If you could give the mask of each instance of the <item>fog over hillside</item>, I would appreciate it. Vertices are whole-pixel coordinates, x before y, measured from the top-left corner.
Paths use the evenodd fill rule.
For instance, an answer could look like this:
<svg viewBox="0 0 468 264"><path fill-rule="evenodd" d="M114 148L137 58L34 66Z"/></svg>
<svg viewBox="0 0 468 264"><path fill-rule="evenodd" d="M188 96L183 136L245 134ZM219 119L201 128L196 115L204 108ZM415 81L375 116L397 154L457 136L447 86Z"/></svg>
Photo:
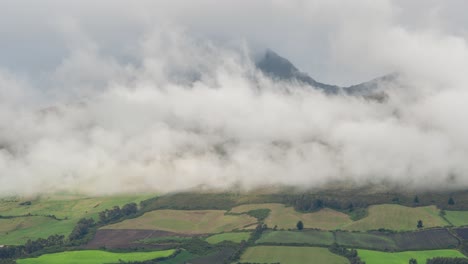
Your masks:
<svg viewBox="0 0 468 264"><path fill-rule="evenodd" d="M41 1L0 1L0 175L0 194L26 194L54 191L77 191L96 194L141 191L172 191L200 186L228 188L234 185L247 190L265 185L285 184L301 187L319 187L335 181L344 181L359 185L368 183L404 186L419 189L468 188L468 22L461 10L467 10L468 4L462 1L364 1L327 0L302 1L201 1L196 4L182 1L100 1L98 5L90 1L68 2L47 0ZM395 78L377 81L376 89L385 92L386 100L374 100L360 94L330 93L295 78L278 78L264 73L256 66L268 48L294 63L298 70L320 82L346 87L396 72Z"/></svg>

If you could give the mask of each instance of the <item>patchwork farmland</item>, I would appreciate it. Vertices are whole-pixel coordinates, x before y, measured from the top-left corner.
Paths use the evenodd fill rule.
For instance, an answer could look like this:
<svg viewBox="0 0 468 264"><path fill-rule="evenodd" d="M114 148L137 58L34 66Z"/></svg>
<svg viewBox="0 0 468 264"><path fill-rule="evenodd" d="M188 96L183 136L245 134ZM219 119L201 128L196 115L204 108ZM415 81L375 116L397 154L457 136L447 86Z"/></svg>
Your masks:
<svg viewBox="0 0 468 264"><path fill-rule="evenodd" d="M302 221L307 228L314 228L326 230L331 230L338 229L352 222L349 216L343 213L331 209L325 208L316 212L308 213L303 213L295 211L293 207L287 207L282 204L249 204L235 207L230 210L231 213L245 213L252 210L263 209L270 209L271 211L269 215L265 220L266 224L271 227L277 226L280 229L288 229L295 228L297 221Z"/></svg>
<svg viewBox="0 0 468 264"><path fill-rule="evenodd" d="M138 218L126 220L122 222L110 225L104 227L104 229L134 229L155 230L170 231L168 232L191 234L203 234L225 232L237 229L242 229L256 223L256 219L247 215L225 215L225 211L219 210L157 210L146 213Z"/></svg>
<svg viewBox="0 0 468 264"><path fill-rule="evenodd" d="M403 259L407 256L405 252L415 250L428 253L422 256L443 255L440 250L454 250L459 253L465 246L468 232L466 228L456 228L444 220L449 213L442 214L435 206L410 207L393 204L384 204L374 205L367 208L368 213L353 222L350 211L321 208L312 212L301 212L286 204L276 203L257 203L254 199L266 199L261 197L248 197L210 194L206 197L201 199L203 207L194 202L187 209L171 209L184 205L177 195L160 199L154 198L142 202L134 214L104 221L98 217L104 210L108 215L118 209L106 202L106 198L96 198L86 199L81 197L69 204L79 205L75 210L86 210L81 213L64 209L67 203L44 199L32 200L30 204L20 205L24 201L6 202L0 206L6 212L24 213L30 211L38 215L20 216L6 215L0 219L0 232L7 232L15 228L14 234L18 237L11 240L11 244L17 243L18 238L26 234L30 236L45 237L52 232L68 235L73 226L60 225L63 221L54 215L66 216L75 221L82 216L96 218L95 229L89 231L92 235L78 248L92 250L102 249L131 251L143 249L147 252L180 249L177 255L160 261L160 263L215 263L243 261L247 262L254 261L290 263L303 263L304 259L313 258L321 259L327 263L349 263L348 258L330 252L328 248L338 247L358 249L367 258L366 252L388 252L402 253L398 258ZM212 207L228 207L225 209L192 209L196 207L208 208L210 197L217 203ZM120 204L129 201L138 201L138 197L116 198ZM51 263L56 260L45 252L39 255ZM416 228L416 222L420 217L424 222L423 228ZM464 214L457 212L459 223L464 223ZM304 229L299 231L296 224L302 220ZM52 216L44 215L47 210L56 213ZM179 196L189 201L190 194ZM49 220L55 220L57 225L50 225ZM375 262L375 258L369 258L368 264ZM236 205L237 201L242 201L243 205ZM193 197L203 197L200 193ZM28 223L24 219L35 220ZM113 207L113 211L105 210ZM251 204L244 203L251 200Z"/></svg>

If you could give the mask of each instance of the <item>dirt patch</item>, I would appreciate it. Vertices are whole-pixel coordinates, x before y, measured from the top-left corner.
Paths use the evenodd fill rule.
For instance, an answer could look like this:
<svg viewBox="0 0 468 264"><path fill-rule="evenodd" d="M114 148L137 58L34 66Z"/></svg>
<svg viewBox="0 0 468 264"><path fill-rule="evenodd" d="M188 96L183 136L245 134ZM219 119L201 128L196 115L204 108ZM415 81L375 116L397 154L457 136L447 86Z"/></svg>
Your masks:
<svg viewBox="0 0 468 264"><path fill-rule="evenodd" d="M173 247L174 244L169 243L154 245L144 244L136 241L146 239L164 237L176 236L181 237L190 237L190 235L157 230L146 230L124 229L99 229L94 237L85 247L87 249L98 249L103 247L108 248L137 248L135 247L154 248L161 249Z"/></svg>

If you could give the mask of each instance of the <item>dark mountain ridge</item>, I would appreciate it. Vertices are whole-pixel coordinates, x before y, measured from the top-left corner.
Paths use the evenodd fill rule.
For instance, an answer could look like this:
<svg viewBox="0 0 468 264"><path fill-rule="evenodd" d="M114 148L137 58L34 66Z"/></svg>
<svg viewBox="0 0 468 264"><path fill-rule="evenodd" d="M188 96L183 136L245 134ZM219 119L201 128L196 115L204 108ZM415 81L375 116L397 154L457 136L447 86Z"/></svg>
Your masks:
<svg viewBox="0 0 468 264"><path fill-rule="evenodd" d="M394 83L399 75L395 74L390 74L374 79L370 81L346 87L322 83L315 80L306 73L302 72L288 60L280 56L276 53L270 50L267 50L264 55L256 64L257 68L272 79L289 81L297 81L309 85L314 88L322 90L327 94L345 94L370 98L381 100L385 99L386 95L382 88L386 84Z"/></svg>

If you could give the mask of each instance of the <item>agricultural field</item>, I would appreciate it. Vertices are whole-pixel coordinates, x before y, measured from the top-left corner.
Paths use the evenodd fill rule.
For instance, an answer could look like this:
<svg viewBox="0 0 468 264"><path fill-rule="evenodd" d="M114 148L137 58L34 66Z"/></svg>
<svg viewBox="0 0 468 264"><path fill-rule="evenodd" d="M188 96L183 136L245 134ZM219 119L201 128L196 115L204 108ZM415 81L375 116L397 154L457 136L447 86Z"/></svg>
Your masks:
<svg viewBox="0 0 468 264"><path fill-rule="evenodd" d="M295 229L298 221L302 221L304 225L304 228L312 228L326 230L331 230L338 229L352 222L348 215L331 209L325 208L319 211L310 213L304 213L298 212L292 207L287 207L282 204L277 204L272 203L268 204L251 204L243 205L232 208L231 213L244 213L252 210L261 209L270 209L271 211L269 215L264 222L270 227L276 226L280 229Z"/></svg>
<svg viewBox="0 0 468 264"><path fill-rule="evenodd" d="M186 263L196 257L192 254L184 250L183 249L180 253L175 256L175 257L160 261L159 264L175 264Z"/></svg>
<svg viewBox="0 0 468 264"><path fill-rule="evenodd" d="M411 258L417 259L417 263L426 263L426 259L437 257L453 257L464 258L465 256L457 250L438 250L416 251L409 251L394 253L366 250L358 250L358 254L360 258L368 264L407 264Z"/></svg>
<svg viewBox="0 0 468 264"><path fill-rule="evenodd" d="M60 221L52 218L41 216L29 216L27 217L20 217L0 219L0 244L11 245L24 244L28 239L45 238L51 235L55 234L68 235L71 231L75 223L70 223L70 221Z"/></svg>
<svg viewBox="0 0 468 264"><path fill-rule="evenodd" d="M344 246L369 249L384 250L382 251L390 250L403 251L412 250L445 249L454 248L458 246L458 240L445 229L428 229L430 230L425 230L410 232L389 233L375 232L335 232L336 243Z"/></svg>
<svg viewBox="0 0 468 264"><path fill-rule="evenodd" d="M232 231L237 229L241 229L245 227L256 223L257 219L247 215L225 215L225 211L219 210L158 210L154 211L148 212L137 218L125 220L125 221L103 227L103 229L134 229L157 230L167 231L176 233L193 234L199 234L218 233Z"/></svg>
<svg viewBox="0 0 468 264"><path fill-rule="evenodd" d="M458 239L453 236L447 229L430 229L428 230L424 230L413 232L406 232L391 234L391 236L400 250L410 250L433 249L448 249L457 247L459 243Z"/></svg>
<svg viewBox="0 0 468 264"><path fill-rule="evenodd" d="M334 243L334 237L332 232L325 231L311 230L305 230L301 231L265 231L260 238L256 242L257 244L268 243L296 244L303 244L327 246Z"/></svg>
<svg viewBox="0 0 468 264"><path fill-rule="evenodd" d="M468 211L445 211L445 217L452 225L457 226L468 226Z"/></svg>
<svg viewBox="0 0 468 264"><path fill-rule="evenodd" d="M358 232L336 232L335 235L336 243L343 246L347 247L360 248L374 249L383 250L397 250L399 249L394 239L390 235L384 234L377 234L361 232L357 233Z"/></svg>
<svg viewBox="0 0 468 264"><path fill-rule="evenodd" d="M240 262L261 263L271 263L292 264L298 264L309 263L313 259L315 263L340 264L346 264L350 262L347 259L341 256L336 255L330 252L327 248L311 247L301 247L279 246L254 246L247 249L241 257Z"/></svg>
<svg viewBox="0 0 468 264"><path fill-rule="evenodd" d="M435 227L440 227L449 225L443 218L439 216L439 210L434 206L416 207L414 208L391 204L383 204L381 205L376 205L369 207L369 213L367 217L343 226L344 230L364 231L371 230L376 230L382 228L397 231L417 230L417 221L422 219L424 228Z"/></svg>
<svg viewBox="0 0 468 264"><path fill-rule="evenodd" d="M152 196L148 195L108 196L91 198L61 195L63 196L45 196L33 199L5 198L0 200L0 215L4 218L0 218L0 244L14 245L25 243L28 239L47 238L48 236L57 234L67 236L72 230L79 219L83 217L92 217L97 219L99 212L117 205L121 206L125 204L133 202L137 203Z"/></svg>
<svg viewBox="0 0 468 264"><path fill-rule="evenodd" d="M347 247L379 250L386 251L426 250L429 249L446 249L458 247L458 240L445 229L431 229L426 230L411 232L394 233L372 232L354 232L336 231L332 232L328 231L311 230L295 231L265 231L256 243L259 244L307 244L315 246L327 246L335 243Z"/></svg>
<svg viewBox="0 0 468 264"><path fill-rule="evenodd" d="M468 240L468 228L460 228L455 230L458 236L465 240Z"/></svg>
<svg viewBox="0 0 468 264"><path fill-rule="evenodd" d="M223 241L231 241L236 243L240 243L243 240L247 241L250 237L250 233L248 232L233 232L229 233L223 233L210 236L206 238L206 241L210 243L211 244L215 244L219 243Z"/></svg>
<svg viewBox="0 0 468 264"><path fill-rule="evenodd" d="M120 260L125 261L142 261L166 257L168 257L174 254L176 250L170 250L147 252L118 253L109 252L98 250L84 250L80 251L70 251L50 254L46 254L36 258L18 259L17 264L93 264L114 263L118 263Z"/></svg>

